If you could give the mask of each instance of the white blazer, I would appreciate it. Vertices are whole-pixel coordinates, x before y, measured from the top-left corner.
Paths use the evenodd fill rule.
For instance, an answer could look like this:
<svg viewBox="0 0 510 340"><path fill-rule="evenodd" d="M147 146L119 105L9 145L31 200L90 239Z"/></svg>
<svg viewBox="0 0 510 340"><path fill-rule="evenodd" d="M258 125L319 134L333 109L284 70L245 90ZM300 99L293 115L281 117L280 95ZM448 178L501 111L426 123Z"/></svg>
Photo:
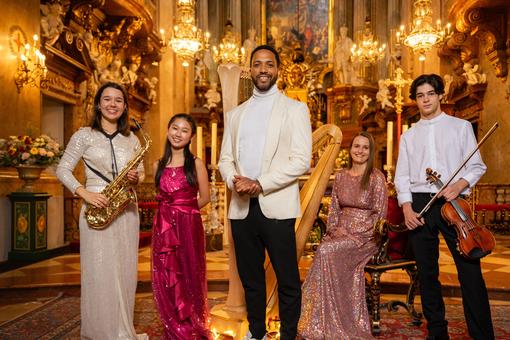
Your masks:
<svg viewBox="0 0 510 340"><path fill-rule="evenodd" d="M257 178L263 190L258 199L262 212L267 218L282 219L296 218L301 216L298 177L306 173L310 167L312 148L312 135L308 108L304 103L291 99L278 91L271 111L263 154L261 175ZM222 176L232 193L228 215L229 219L245 219L248 213L250 196L246 195L240 196L233 189L232 178L236 175L245 176L239 165L239 133L240 123L244 115L250 99L228 113L225 123L221 151L218 166Z"/></svg>

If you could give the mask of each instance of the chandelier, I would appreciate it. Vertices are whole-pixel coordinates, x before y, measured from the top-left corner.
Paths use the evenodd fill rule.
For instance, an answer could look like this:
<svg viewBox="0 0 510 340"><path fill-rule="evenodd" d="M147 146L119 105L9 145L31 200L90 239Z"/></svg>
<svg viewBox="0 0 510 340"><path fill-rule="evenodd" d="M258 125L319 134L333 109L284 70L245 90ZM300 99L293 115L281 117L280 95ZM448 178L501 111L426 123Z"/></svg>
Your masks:
<svg viewBox="0 0 510 340"><path fill-rule="evenodd" d="M419 60L421 61L425 60L425 53L448 38L451 34L450 30L451 26L449 22L443 29L440 19L439 21L438 19L434 28L432 16L431 0L415 0L413 5L414 9L413 16L413 21L410 32L406 34L404 25L402 25L397 33L397 42L402 43L412 49L415 53L419 54Z"/></svg>
<svg viewBox="0 0 510 340"><path fill-rule="evenodd" d="M232 23L228 20L225 26L224 36L222 37L221 42L218 46L213 46L212 49L213 54L213 58L216 64L226 64L230 63L239 64L244 63L245 53L245 49L242 47L240 47L240 38L236 32L234 32Z"/></svg>
<svg viewBox="0 0 510 340"><path fill-rule="evenodd" d="M176 24L173 29L173 36L169 43L175 53L183 60L182 65L186 67L189 66L190 61L192 61L196 53L204 49L208 41L209 33L203 34L202 30L195 26L195 0L178 0L177 5L177 11Z"/></svg>
<svg viewBox="0 0 510 340"><path fill-rule="evenodd" d="M213 45L213 58L216 64L225 64L230 63L239 64L243 62L245 57L245 51L243 47L239 47L238 43L232 42L227 42L223 43L219 43L219 47Z"/></svg>
<svg viewBox="0 0 510 340"><path fill-rule="evenodd" d="M41 87L45 81L47 73L47 69L45 65L45 61L46 57L40 51L37 47L39 39L37 35L33 35L33 46L27 43L20 48L17 55L18 63L17 69L14 78L19 94L23 86L37 86Z"/></svg>
<svg viewBox="0 0 510 340"><path fill-rule="evenodd" d="M365 23L365 28L363 32L362 38L358 45L354 44L351 49L351 58L353 62L358 62L372 64L384 58L386 45L379 46L379 42L376 40L374 40L374 36L371 31L371 22L369 18L366 18Z"/></svg>

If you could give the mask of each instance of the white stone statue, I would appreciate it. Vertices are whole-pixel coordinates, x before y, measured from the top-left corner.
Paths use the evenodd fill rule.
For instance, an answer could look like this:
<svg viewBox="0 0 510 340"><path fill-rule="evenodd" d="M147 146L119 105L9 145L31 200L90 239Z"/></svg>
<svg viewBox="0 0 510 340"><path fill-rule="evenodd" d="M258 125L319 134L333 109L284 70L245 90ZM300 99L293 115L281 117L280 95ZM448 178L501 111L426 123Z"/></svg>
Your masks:
<svg viewBox="0 0 510 340"><path fill-rule="evenodd" d="M453 76L449 74L445 74L443 77L444 83L444 91L445 91L443 99L446 102L450 97L451 93L450 93L453 80Z"/></svg>
<svg viewBox="0 0 510 340"><path fill-rule="evenodd" d="M350 62L351 50L353 43L352 39L347 36L348 28L345 26L341 26L339 36L335 44L334 57L334 74L336 79L336 83L345 84L351 83L352 69L353 71L351 60Z"/></svg>
<svg viewBox="0 0 510 340"><path fill-rule="evenodd" d="M207 101L205 105L203 106L210 110L212 108L218 107L217 106L217 105L221 100L221 96L217 89L217 83L211 83L211 86L205 94L205 97Z"/></svg>
<svg viewBox="0 0 510 340"><path fill-rule="evenodd" d="M359 115L359 116L363 116L362 115L367 108L368 110L369 104L372 100L372 98L368 97L365 93L363 96L359 96L360 99L362 100L363 104L360 110Z"/></svg>
<svg viewBox="0 0 510 340"><path fill-rule="evenodd" d="M245 53L245 55L244 66L249 68L250 66L250 58L252 51L256 48L257 44L256 37L256 29L252 27L248 30L248 38L244 41L243 46Z"/></svg>
<svg viewBox="0 0 510 340"><path fill-rule="evenodd" d="M195 83L200 84L202 84L206 82L206 66L202 58L200 58L196 61L194 69L195 73L194 77Z"/></svg>
<svg viewBox="0 0 510 340"><path fill-rule="evenodd" d="M64 28L64 24L62 19L64 12L62 5L57 2L52 3L40 4L40 9L42 13L41 20L40 20L42 31L42 36L46 38L49 45L53 45L58 39Z"/></svg>
<svg viewBox="0 0 510 340"><path fill-rule="evenodd" d="M145 78L144 80L148 85L149 90L148 93L148 99L152 102L150 103L155 104L157 103L156 100L157 95L156 88L156 84L158 83L158 79L157 77L156 77L149 78Z"/></svg>
<svg viewBox="0 0 510 340"><path fill-rule="evenodd" d="M386 106L392 108L395 106L391 103L390 99L392 98L390 94L390 91L384 80L380 79L378 82L379 89L376 95L376 100L381 103L381 108L384 110Z"/></svg>
<svg viewBox="0 0 510 340"><path fill-rule="evenodd" d="M486 74L483 73L482 74L478 64L472 65L471 63L467 62L463 65L463 70L466 71L462 74L467 80L468 85L483 84L487 82L486 78Z"/></svg>

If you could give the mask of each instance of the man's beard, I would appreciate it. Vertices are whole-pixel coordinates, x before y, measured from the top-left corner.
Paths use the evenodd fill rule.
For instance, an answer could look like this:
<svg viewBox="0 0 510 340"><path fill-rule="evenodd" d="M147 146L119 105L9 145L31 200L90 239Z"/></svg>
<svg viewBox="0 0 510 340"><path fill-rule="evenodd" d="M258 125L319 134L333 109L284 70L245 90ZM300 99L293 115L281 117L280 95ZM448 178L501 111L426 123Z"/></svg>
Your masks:
<svg viewBox="0 0 510 340"><path fill-rule="evenodd" d="M259 91L264 92L269 90L276 82L278 77L276 76L278 75L274 75L271 79L269 83L266 86L266 84L259 86L257 83L257 78L252 76L252 81L254 85Z"/></svg>

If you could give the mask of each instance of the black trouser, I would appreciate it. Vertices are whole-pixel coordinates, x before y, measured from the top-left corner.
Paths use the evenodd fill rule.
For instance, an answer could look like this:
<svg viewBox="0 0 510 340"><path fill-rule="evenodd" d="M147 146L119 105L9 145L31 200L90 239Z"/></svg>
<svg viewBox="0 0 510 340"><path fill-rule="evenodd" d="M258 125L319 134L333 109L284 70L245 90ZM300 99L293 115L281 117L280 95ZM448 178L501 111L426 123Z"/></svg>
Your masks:
<svg viewBox="0 0 510 340"><path fill-rule="evenodd" d="M250 209L247 217L242 220L231 220L232 234L235 246L237 266L241 281L244 288L250 332L254 338L261 339L266 332L265 320L266 314L266 288L264 264L266 248L277 278L278 286L279 312L281 323L280 335L282 340L294 340L297 334L297 324L300 316L301 296L300 280L297 262L295 232L294 228L295 219L278 220L266 218L261 211L257 198L250 200Z"/></svg>
<svg viewBox="0 0 510 340"><path fill-rule="evenodd" d="M470 336L475 340L494 339L494 334L491 317L488 294L480 267L480 260L468 259L460 254L456 247L457 236L454 227L449 225L441 216L441 207L445 202L443 198L434 203L428 212L424 214L425 224L417 228L410 233L410 239L418 268L420 289L423 312L426 318L429 335L440 337L447 335L447 322L445 318L445 307L441 291L441 284L439 280L439 268L438 264L439 254L439 242L438 233L441 232L453 257L457 270L461 289L464 312ZM412 206L414 211L420 212L431 199L431 195L423 193L413 194L413 202Z"/></svg>

